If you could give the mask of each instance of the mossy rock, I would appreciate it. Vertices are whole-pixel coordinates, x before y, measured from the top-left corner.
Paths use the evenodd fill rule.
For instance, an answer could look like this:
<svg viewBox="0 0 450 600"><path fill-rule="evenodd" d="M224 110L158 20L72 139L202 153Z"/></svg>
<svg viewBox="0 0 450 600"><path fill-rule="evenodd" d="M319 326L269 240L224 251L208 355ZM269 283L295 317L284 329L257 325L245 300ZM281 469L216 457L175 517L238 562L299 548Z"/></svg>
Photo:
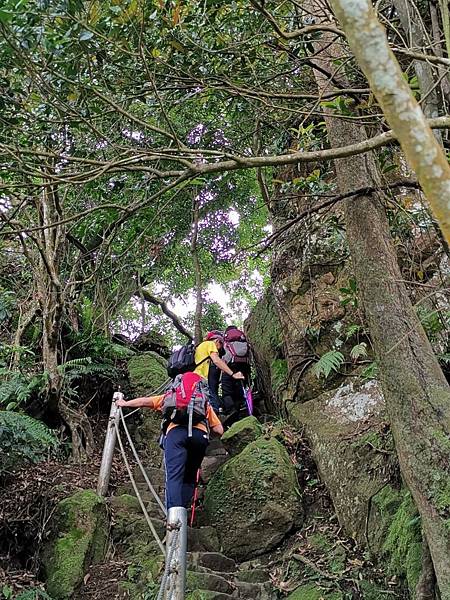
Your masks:
<svg viewBox="0 0 450 600"><path fill-rule="evenodd" d="M71 597L75 590L82 582L85 574L90 565L102 561L105 555L107 546L109 526L105 500L90 490L82 490L61 501L57 506L53 520L55 527L52 537L46 545L43 553L42 560L46 575L48 593L56 600L63 600Z"/></svg>
<svg viewBox="0 0 450 600"><path fill-rule="evenodd" d="M146 396L150 395L166 381L168 377L166 369L167 365L167 361L155 352L145 352L140 354L136 355L129 359L128 364L129 380L134 392L138 396Z"/></svg>
<svg viewBox="0 0 450 600"><path fill-rule="evenodd" d="M269 289L262 298L255 305L245 323L245 331L252 346L252 350L255 360L258 388L268 411L275 412L281 403L281 396L287 382L287 364L284 359L283 340L282 330L275 303L275 298Z"/></svg>
<svg viewBox="0 0 450 600"><path fill-rule="evenodd" d="M410 593L414 598L414 593L421 572L422 558L422 542L420 518L416 507L408 490L404 489L397 493L399 500L398 508L391 516L390 523L387 530L387 534L382 547L382 552L388 566L388 571L392 574L405 578ZM387 485L388 491L384 493L383 501L384 507L388 501L392 508L395 504L389 500L390 492L395 498L395 491ZM374 500L380 505L380 497Z"/></svg>
<svg viewBox="0 0 450 600"><path fill-rule="evenodd" d="M363 382L356 381L349 383L302 404L288 403L289 416L294 425L304 430L312 451L321 479L330 493L339 522L346 532L364 546L367 542L366 533L369 538L374 535L371 530L372 522L366 532L367 506L386 481L386 473L393 472L397 467L396 455L392 451L393 446L392 437L385 427L383 412L384 404L380 386L375 381Z"/></svg>
<svg viewBox="0 0 450 600"><path fill-rule="evenodd" d="M260 437L249 445L239 454L223 465L214 475L206 488L205 499L205 510L210 523L216 527L224 552L228 556L239 559L252 557L265 552L275 547L298 521L301 513L300 493L294 467L285 449L277 440Z"/></svg>
<svg viewBox="0 0 450 600"><path fill-rule="evenodd" d="M221 439L226 449L232 457L240 453L247 445L255 440L262 435L262 427L258 420L253 416L249 416L233 424L228 431L227 430Z"/></svg>
<svg viewBox="0 0 450 600"><path fill-rule="evenodd" d="M312 583L312 584L303 585L298 588L287 597L286 600L342 600L344 595L339 591L328 591Z"/></svg>

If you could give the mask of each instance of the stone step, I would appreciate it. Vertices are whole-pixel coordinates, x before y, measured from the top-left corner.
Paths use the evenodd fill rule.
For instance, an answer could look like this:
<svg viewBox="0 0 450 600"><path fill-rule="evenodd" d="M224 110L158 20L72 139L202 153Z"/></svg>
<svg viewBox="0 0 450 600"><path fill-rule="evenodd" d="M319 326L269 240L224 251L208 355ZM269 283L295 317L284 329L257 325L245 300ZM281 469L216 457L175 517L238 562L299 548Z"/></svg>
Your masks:
<svg viewBox="0 0 450 600"><path fill-rule="evenodd" d="M235 579L242 582L253 583L265 583L270 581L270 577L268 572L262 569L255 568L257 569L245 570L239 570L234 573Z"/></svg>
<svg viewBox="0 0 450 600"><path fill-rule="evenodd" d="M188 527L188 552L220 552L220 544L215 527L206 526L205 527L193 528Z"/></svg>
<svg viewBox="0 0 450 600"><path fill-rule="evenodd" d="M270 590L270 586L266 584L256 583L250 583L235 581L234 584L238 592L238 597L240 598L252 600L271 600L274 595Z"/></svg>
<svg viewBox="0 0 450 600"><path fill-rule="evenodd" d="M236 588L228 580L221 576L211 572L194 571L188 570L186 576L186 589L192 591L201 589L224 593L228 594L232 594Z"/></svg>
<svg viewBox="0 0 450 600"><path fill-rule="evenodd" d="M224 573L230 573L236 571L236 564L234 560L218 552L192 552L187 555L188 564L194 569L198 567L203 567L215 572Z"/></svg>

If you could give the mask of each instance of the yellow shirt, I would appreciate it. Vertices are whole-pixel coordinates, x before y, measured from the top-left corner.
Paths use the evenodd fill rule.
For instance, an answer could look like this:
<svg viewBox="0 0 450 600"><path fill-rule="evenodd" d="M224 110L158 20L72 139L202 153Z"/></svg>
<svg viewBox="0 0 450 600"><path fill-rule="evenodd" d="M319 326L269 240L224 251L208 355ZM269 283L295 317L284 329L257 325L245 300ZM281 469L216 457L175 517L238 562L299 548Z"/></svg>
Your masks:
<svg viewBox="0 0 450 600"><path fill-rule="evenodd" d="M217 347L214 341L204 341L198 345L195 354L195 363L198 365L194 371L196 373L202 377L206 379L208 378L209 364L210 366L210 360L203 360L209 358L212 353L218 353Z"/></svg>
<svg viewBox="0 0 450 600"><path fill-rule="evenodd" d="M210 428L221 424L221 421L220 421L212 407L208 404L206 411L206 419ZM151 397L152 402L152 406L148 408L152 408L155 410L162 410L163 403L165 395L163 393L162 395L156 396ZM204 423L198 423L192 427L202 430L206 433L209 431ZM167 429L167 434L172 428L179 426L174 423L170 423Z"/></svg>

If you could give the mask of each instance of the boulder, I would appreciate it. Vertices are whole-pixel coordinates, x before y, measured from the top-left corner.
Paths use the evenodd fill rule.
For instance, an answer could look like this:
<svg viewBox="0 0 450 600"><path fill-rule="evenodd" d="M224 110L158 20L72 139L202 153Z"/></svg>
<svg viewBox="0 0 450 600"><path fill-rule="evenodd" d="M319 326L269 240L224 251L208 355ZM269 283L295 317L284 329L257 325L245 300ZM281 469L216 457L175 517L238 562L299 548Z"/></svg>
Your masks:
<svg viewBox="0 0 450 600"><path fill-rule="evenodd" d="M226 449L231 456L234 456L240 453L247 445L255 440L262 435L262 427L258 420L253 416L249 416L233 424L227 432L222 436L221 440Z"/></svg>
<svg viewBox="0 0 450 600"><path fill-rule="evenodd" d="M245 331L252 346L252 351L255 361L257 380L257 387L261 394L266 409L273 413L280 405L280 400L287 383L287 364L284 357L282 332L273 294L269 289L252 310L244 325Z"/></svg>
<svg viewBox="0 0 450 600"><path fill-rule="evenodd" d="M54 528L53 534L44 549L42 560L45 569L48 593L54 600L64 600L70 598L77 587L81 584L89 566L102 561L106 553L109 527L105 500L90 490L82 490L63 500L58 504L53 518Z"/></svg>
<svg viewBox="0 0 450 600"><path fill-rule="evenodd" d="M143 396L150 395L166 381L169 379L166 371L167 361L155 352L145 352L134 356L128 360L128 364L129 380L134 392L138 396Z"/></svg>
<svg viewBox="0 0 450 600"><path fill-rule="evenodd" d="M205 511L210 523L215 527L225 554L236 559L247 558L261 554L275 547L298 521L302 511L297 479L294 467L285 449L277 440L259 437L236 456L223 465L214 475L206 488L205 499Z"/></svg>
<svg viewBox="0 0 450 600"><path fill-rule="evenodd" d="M303 428L308 439L321 477L331 495L340 524L348 534L363 544L367 544L366 536L372 533L366 530L367 516L373 497L381 490L397 467L392 438L383 417L384 413L384 402L380 386L375 380L350 382L303 404L288 404L288 410L291 418L299 428Z"/></svg>

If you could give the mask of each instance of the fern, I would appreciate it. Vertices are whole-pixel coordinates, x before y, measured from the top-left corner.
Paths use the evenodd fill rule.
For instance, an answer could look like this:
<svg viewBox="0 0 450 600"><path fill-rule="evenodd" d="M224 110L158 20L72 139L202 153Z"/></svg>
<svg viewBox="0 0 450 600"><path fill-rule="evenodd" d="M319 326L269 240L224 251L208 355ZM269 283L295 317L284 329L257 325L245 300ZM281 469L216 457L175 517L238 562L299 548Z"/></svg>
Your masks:
<svg viewBox="0 0 450 600"><path fill-rule="evenodd" d="M372 379L377 378L378 374L378 366L376 362L372 362L362 371L361 376L365 379Z"/></svg>
<svg viewBox="0 0 450 600"><path fill-rule="evenodd" d="M367 356L367 346L366 342L361 342L353 347L350 352L350 355L352 359L357 360L358 358Z"/></svg>
<svg viewBox="0 0 450 600"><path fill-rule="evenodd" d="M318 379L321 377L327 378L332 371L337 371L340 367L344 361L344 355L340 352L336 350L331 350L326 353L320 357L319 361L313 366L312 370Z"/></svg>
<svg viewBox="0 0 450 600"><path fill-rule="evenodd" d="M346 337L347 341L349 339L358 333L360 333L362 330L363 329L360 325L356 324L353 324L349 326L346 332Z"/></svg>
<svg viewBox="0 0 450 600"><path fill-rule="evenodd" d="M0 411L0 473L3 472L27 462L38 462L47 456L48 451L56 449L58 441L53 432L41 422L27 415L21 413L9 411Z"/></svg>
<svg viewBox="0 0 450 600"><path fill-rule="evenodd" d="M22 591L16 598L15 600L52 600L52 598L45 592L39 588L30 588L30 589Z"/></svg>

